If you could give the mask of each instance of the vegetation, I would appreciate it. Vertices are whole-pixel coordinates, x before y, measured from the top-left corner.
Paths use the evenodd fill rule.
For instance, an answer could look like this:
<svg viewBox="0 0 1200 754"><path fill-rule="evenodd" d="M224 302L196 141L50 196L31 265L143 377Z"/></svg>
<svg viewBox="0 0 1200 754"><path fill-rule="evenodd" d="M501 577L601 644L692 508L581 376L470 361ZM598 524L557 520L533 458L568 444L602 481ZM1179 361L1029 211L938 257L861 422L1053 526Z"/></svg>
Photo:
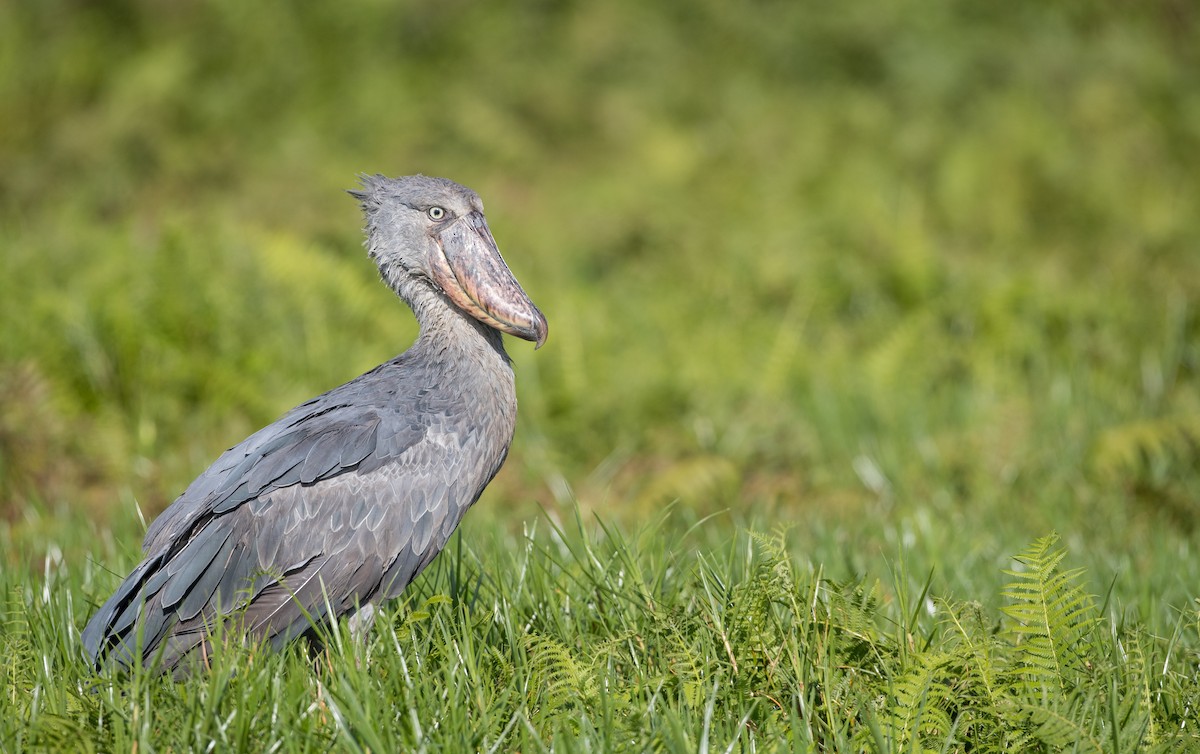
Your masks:
<svg viewBox="0 0 1200 754"><path fill-rule="evenodd" d="M0 12L0 750L505 751L1186 751L1200 748L1200 556L1200 118L1200 21L1187 3L758 3L389 3L13 1ZM360 647L338 626L314 659L300 646L278 656L231 644L206 675L180 683L142 670L120 679L94 677L79 658L78 629L137 559L141 528L223 449L297 403L401 351L415 327L362 255L357 207L340 193L358 172L443 174L479 190L504 255L552 325L546 349L512 343L521 403L519 434L508 463L447 551Z"/></svg>

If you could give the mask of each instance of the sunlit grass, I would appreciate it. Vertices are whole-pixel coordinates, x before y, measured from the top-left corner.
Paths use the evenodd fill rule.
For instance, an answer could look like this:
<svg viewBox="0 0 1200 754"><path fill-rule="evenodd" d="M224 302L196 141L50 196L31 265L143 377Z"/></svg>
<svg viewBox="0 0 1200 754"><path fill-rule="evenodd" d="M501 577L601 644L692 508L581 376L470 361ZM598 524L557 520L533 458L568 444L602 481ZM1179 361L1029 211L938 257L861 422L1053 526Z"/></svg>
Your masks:
<svg viewBox="0 0 1200 754"><path fill-rule="evenodd" d="M684 528L677 512L668 512L630 536L601 521L584 522L569 511L561 524L553 513L535 518L519 534L507 534L486 513L477 516L361 643L343 626L322 632L324 648L313 653L300 644L279 655L218 640L204 672L178 682L139 666L118 679L93 676L79 655L76 613L115 582L116 576L65 553L87 552L85 540L51 545L42 583L6 577L5 655L29 660L7 670L5 738L15 750L46 748L96 751L217 746L266 751L553 750L739 750L816 749L906 751L917 745L953 750L1024 750L1083 742L1088 750L1184 750L1195 745L1197 615L1193 609L1162 620L1129 621L1106 594L1097 600L1052 539L1035 543L1002 579L1004 597L978 569L960 581L971 602L946 593L944 579L914 570L903 554L881 578L839 579L813 559L787 555L791 532L759 533L732 525L724 513ZM974 600L1011 605L1001 613ZM79 536L77 525L61 528L62 537Z"/></svg>

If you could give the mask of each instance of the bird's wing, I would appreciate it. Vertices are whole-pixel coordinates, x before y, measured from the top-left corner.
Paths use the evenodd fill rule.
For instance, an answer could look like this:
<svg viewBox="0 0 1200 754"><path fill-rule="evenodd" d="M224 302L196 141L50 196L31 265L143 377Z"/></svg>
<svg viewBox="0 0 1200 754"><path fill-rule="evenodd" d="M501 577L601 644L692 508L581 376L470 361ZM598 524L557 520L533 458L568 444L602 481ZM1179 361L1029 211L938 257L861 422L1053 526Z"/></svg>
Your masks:
<svg viewBox="0 0 1200 754"><path fill-rule="evenodd" d="M126 665L136 653L148 659L158 654L167 668L206 641L214 616L240 611L246 631L278 645L309 629L331 609L338 616L379 595L396 595L435 556L500 465L479 469L477 455L462 453L460 437L435 426L406 432L384 417L363 423L374 436L374 448L359 457L370 443L356 443L357 435L345 432L346 422L326 414L323 435L303 431L304 420L251 444L253 451L234 450L242 459L217 470L215 480L203 477L190 487L203 489L203 504L148 534L149 555L93 618L82 637L93 661L107 652L114 661ZM301 459L293 463L277 461L277 452ZM346 455L348 443L359 448Z"/></svg>
<svg viewBox="0 0 1200 754"><path fill-rule="evenodd" d="M296 484L310 485L352 470L367 471L392 461L423 438L428 428L405 417L420 414L403 406L376 407L356 405L351 383L295 408L285 416L230 449L193 481L180 497L150 525L144 541L143 550L148 556L187 535L207 517L224 514L268 491Z"/></svg>

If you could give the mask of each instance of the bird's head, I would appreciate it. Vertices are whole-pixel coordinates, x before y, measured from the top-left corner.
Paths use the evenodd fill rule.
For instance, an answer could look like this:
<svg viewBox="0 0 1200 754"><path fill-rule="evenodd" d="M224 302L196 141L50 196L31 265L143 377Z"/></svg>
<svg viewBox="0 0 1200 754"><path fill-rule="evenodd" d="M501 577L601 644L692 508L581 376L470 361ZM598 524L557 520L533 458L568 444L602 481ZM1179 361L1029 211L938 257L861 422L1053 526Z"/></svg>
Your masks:
<svg viewBox="0 0 1200 754"><path fill-rule="evenodd" d="M367 247L386 281L400 293L412 284L427 285L446 296L458 308L492 328L536 343L539 348L547 338L547 320L521 287L502 258L484 217L482 202L475 192L449 180L418 175L391 179L378 175L361 177L362 189L348 192L362 203L367 225Z"/></svg>

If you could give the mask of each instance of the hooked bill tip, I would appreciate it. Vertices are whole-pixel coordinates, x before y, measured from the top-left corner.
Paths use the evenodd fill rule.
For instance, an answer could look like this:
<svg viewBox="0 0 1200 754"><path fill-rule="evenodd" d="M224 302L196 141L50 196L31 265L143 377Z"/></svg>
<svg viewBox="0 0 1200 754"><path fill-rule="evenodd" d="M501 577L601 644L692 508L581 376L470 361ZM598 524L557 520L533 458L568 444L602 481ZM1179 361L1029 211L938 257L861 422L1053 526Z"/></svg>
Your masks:
<svg viewBox="0 0 1200 754"><path fill-rule="evenodd" d="M534 327L534 331L536 336L535 341L535 351L541 348L546 342L548 335L548 324L546 318L539 312Z"/></svg>

